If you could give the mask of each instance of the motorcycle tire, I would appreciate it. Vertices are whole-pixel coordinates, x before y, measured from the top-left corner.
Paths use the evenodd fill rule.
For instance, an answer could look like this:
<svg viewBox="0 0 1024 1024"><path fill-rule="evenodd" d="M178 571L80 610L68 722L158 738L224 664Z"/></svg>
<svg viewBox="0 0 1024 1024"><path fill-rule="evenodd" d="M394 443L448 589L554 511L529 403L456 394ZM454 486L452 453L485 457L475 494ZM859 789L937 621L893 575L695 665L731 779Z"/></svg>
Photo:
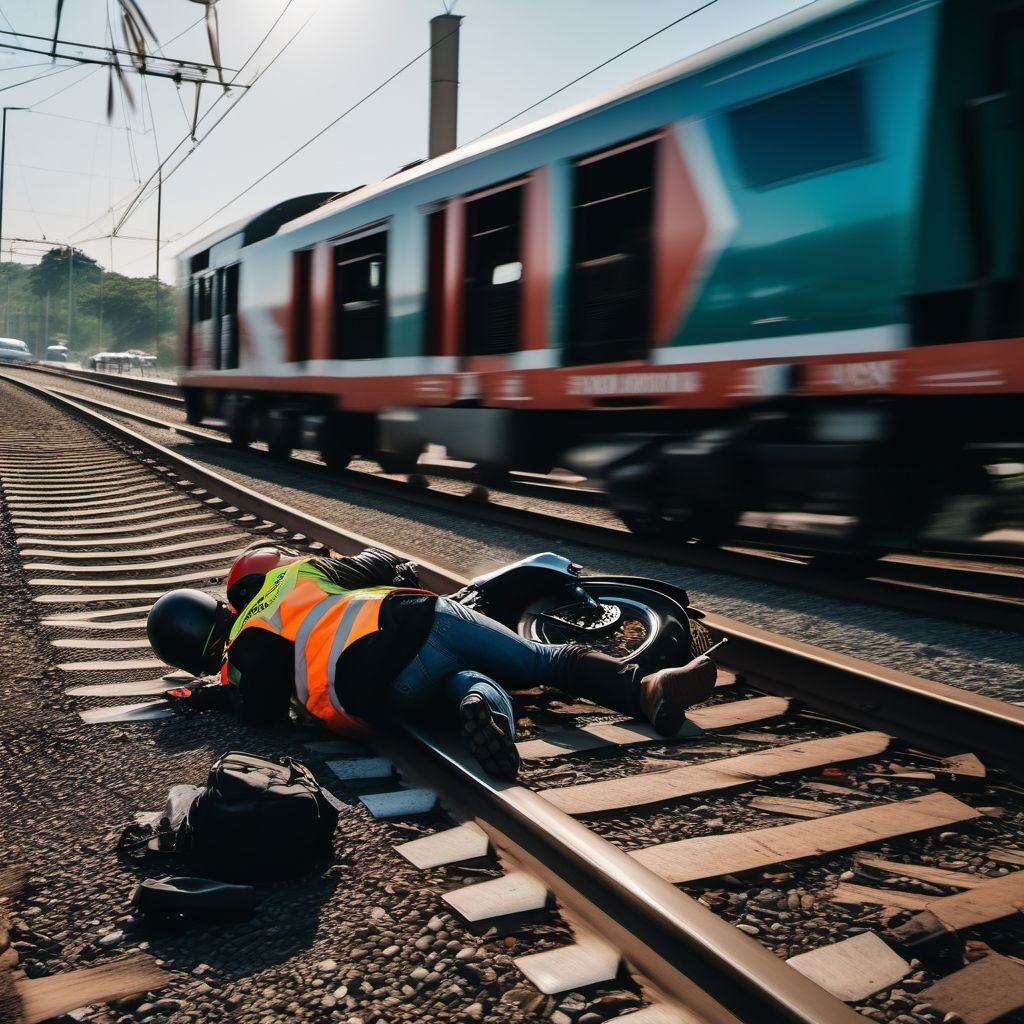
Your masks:
<svg viewBox="0 0 1024 1024"><path fill-rule="evenodd" d="M638 663L646 674L668 665L684 664L690 660L697 637L684 607L670 597L648 588L612 580L588 579L584 577L574 584L546 595L533 602L522 612L517 627L520 637L544 644L577 643L626 663ZM578 595L580 589L606 609L606 615L596 618L592 607Z"/></svg>

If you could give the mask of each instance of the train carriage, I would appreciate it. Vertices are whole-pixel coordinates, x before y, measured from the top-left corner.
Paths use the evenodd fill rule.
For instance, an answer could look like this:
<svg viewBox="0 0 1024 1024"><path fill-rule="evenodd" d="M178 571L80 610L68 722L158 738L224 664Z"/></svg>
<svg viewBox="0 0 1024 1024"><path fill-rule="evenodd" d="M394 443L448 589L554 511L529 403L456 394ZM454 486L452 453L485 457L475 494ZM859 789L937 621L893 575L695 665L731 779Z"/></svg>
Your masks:
<svg viewBox="0 0 1024 1024"><path fill-rule="evenodd" d="M910 537L945 496L990 490L993 462L1020 459L1024 446L1018 397L1024 385L1024 4L1019 0L821 0L616 92L497 139L475 143L344 195L299 197L206 239L182 254L181 380L192 420L221 415L239 444L262 438L277 453L312 444L333 467L362 454L393 470L410 469L426 444L436 443L488 473L567 466L603 481L613 504L634 527L721 538L745 509L796 508L854 516L864 537Z"/></svg>

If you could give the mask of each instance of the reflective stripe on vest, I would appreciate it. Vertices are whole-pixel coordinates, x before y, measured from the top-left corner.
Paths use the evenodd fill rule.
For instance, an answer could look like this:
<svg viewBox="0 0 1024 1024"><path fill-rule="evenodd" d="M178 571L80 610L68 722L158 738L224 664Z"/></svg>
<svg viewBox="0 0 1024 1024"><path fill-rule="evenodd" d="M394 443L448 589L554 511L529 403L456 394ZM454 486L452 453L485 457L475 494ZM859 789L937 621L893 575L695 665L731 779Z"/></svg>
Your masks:
<svg viewBox="0 0 1024 1024"><path fill-rule="evenodd" d="M377 630L382 602L395 588L384 587L345 591L331 584L304 560L270 573L263 587L240 615L231 632L227 649L245 629L263 629L293 641L296 696L309 712L335 731L359 734L366 733L366 724L345 712L334 692L337 661L343 651L355 641Z"/></svg>

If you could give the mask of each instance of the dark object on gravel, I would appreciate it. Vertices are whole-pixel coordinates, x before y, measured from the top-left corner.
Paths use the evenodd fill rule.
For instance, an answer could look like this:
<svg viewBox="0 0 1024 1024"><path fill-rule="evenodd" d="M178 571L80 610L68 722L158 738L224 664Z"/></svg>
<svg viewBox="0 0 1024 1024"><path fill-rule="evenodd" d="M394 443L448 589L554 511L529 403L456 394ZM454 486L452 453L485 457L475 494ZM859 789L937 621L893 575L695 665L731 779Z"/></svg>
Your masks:
<svg viewBox="0 0 1024 1024"><path fill-rule="evenodd" d="M256 897L255 888L247 885L235 885L197 877L168 877L142 882L135 890L132 902L138 912L147 917L169 917L181 915L209 920L235 919L249 916L255 907Z"/></svg>
<svg viewBox="0 0 1024 1024"><path fill-rule="evenodd" d="M945 925L932 911L924 910L917 913L902 925L887 932L883 937L907 958L915 958L933 970L943 973L959 969L963 963L964 943L957 933Z"/></svg>
<svg viewBox="0 0 1024 1024"><path fill-rule="evenodd" d="M226 881L254 882L278 880L304 874L331 856L333 835L338 819L337 806L304 765L288 757L279 762L243 752L228 752L213 764L204 790L194 799L176 836L176 850L202 874Z"/></svg>
<svg viewBox="0 0 1024 1024"><path fill-rule="evenodd" d="M140 859L153 854L177 853L198 873L220 881L249 883L282 880L301 875L330 860L340 804L318 784L308 768L288 756L277 761L242 752L228 752L212 765L205 787L173 786L165 814L144 815L124 830L117 845L119 856Z"/></svg>

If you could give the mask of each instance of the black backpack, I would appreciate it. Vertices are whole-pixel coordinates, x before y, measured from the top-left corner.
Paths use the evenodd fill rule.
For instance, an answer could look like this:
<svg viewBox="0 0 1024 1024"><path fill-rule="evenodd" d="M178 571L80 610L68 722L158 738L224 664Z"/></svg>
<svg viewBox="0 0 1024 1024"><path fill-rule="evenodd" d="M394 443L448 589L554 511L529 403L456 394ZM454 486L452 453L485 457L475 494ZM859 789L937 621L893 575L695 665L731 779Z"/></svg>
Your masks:
<svg viewBox="0 0 1024 1024"><path fill-rule="evenodd" d="M338 804L321 788L308 768L287 756L277 761L242 752L229 752L220 757L211 768L205 789L193 800L175 836L175 848L193 868L207 876L226 881L251 882L271 881L301 875L331 857L332 839L338 820Z"/></svg>

